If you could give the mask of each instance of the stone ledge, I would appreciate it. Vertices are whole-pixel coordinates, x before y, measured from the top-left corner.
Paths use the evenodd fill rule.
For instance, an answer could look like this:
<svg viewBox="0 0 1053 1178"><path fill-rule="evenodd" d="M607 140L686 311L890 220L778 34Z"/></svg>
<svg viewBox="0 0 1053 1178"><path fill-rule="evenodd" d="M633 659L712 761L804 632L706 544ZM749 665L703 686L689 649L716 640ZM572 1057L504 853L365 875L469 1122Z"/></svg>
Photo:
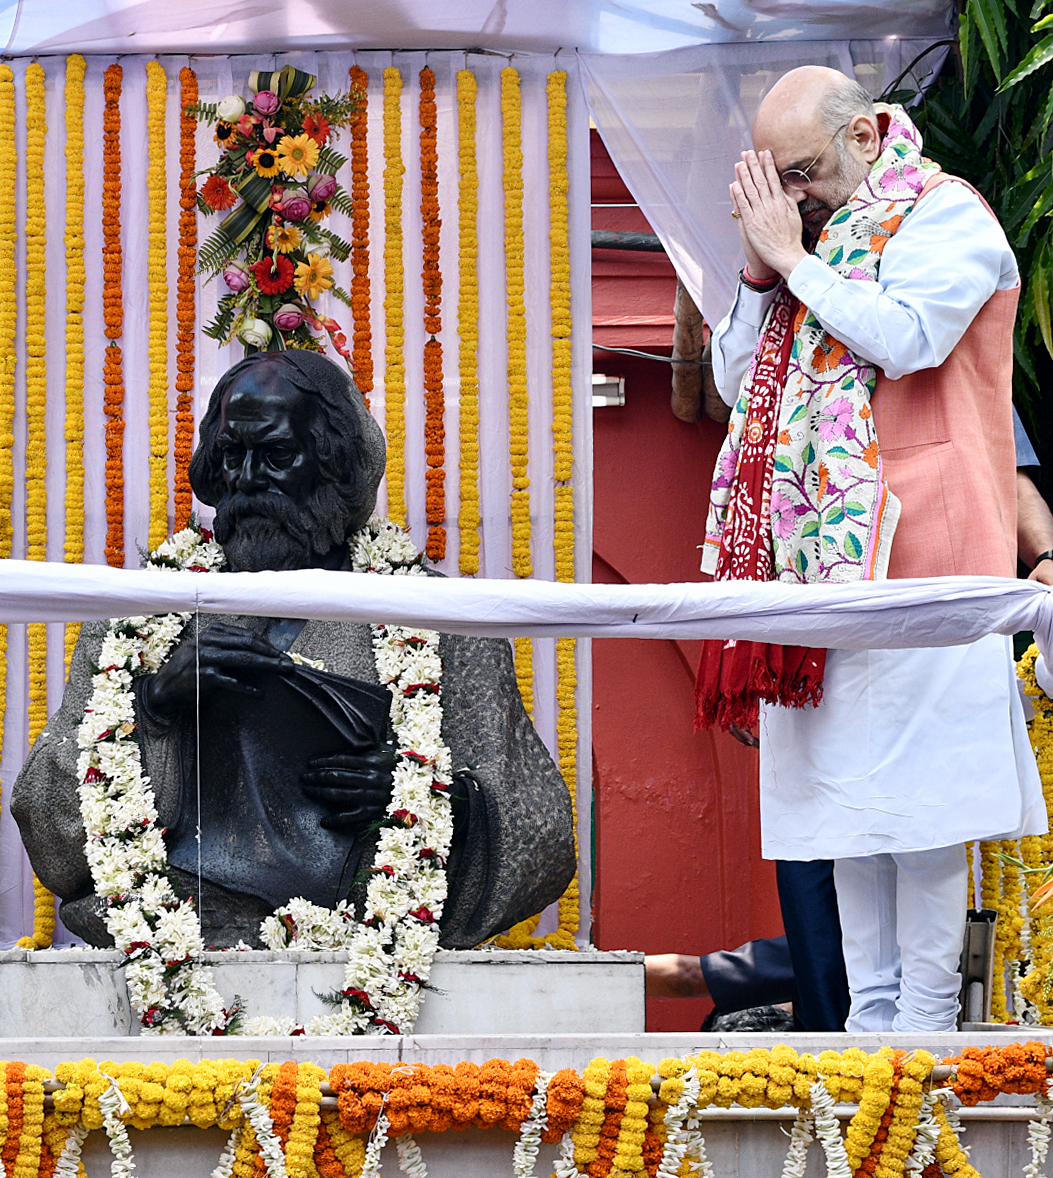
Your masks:
<svg viewBox="0 0 1053 1178"><path fill-rule="evenodd" d="M643 954L630 952L477 950L437 952L433 965L430 991L425 994L416 1030L423 1034L477 1034L618 1033L643 1031L645 1018ZM122 956L114 950L65 949L35 951L11 950L0 953L0 1037L83 1037L137 1036L139 1027L130 1009L121 970ZM251 950L205 953L204 960L213 967L217 988L229 1004L236 995L245 1000L248 1015L289 1015L302 1024L327 1010L319 995L342 988L345 952Z"/></svg>

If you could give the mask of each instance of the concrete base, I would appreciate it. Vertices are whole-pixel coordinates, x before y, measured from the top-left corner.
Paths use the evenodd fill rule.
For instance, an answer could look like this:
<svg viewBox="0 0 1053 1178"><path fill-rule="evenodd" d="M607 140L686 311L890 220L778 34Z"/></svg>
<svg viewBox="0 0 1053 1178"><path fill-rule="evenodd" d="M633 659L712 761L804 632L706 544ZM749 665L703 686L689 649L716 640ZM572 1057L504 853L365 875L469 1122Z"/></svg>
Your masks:
<svg viewBox="0 0 1053 1178"><path fill-rule="evenodd" d="M512 1060L526 1056L550 1072L569 1065L580 1070L597 1055L612 1059L635 1055L652 1062L705 1049L744 1050L787 1042L799 1051L858 1046L871 1051L884 1044L905 1049L925 1048L942 1057L958 1053L963 1046L1016 1042L1029 1038L1052 1042L1053 1033L1016 1027L1011 1031L937 1035L888 1034L877 1036L823 1035L705 1034L413 1036L366 1039L261 1039L113 1038L88 1040L0 1039L0 1058L38 1063L53 1069L58 1062L90 1055L98 1060L140 1061L234 1057L279 1061L302 1058L326 1066L358 1059L454 1064L464 1059L480 1063L495 1056ZM768 1110L732 1110L705 1117L703 1127L708 1155L719 1178L778 1178L785 1156L791 1119L776 1120ZM223 1131L186 1128L131 1131L137 1178L208 1178L226 1142ZM418 1138L431 1178L486 1178L510 1172L515 1134L496 1129L439 1135L421 1134ZM982 1106L966 1119L963 1143L972 1147L970 1161L985 1178L1005 1178L1021 1172L1029 1157L1026 1120L980 1120L991 1106ZM89 1174L106 1173L107 1146L102 1133L91 1133L84 1155ZM810 1146L807 1178L823 1178L826 1172L819 1144ZM1002 1096L995 1104L1003 1116L1022 1106L1034 1106L1030 1097ZM535 1174L551 1174L556 1147L542 1147ZM392 1146L383 1155L388 1171L396 1168Z"/></svg>
<svg viewBox="0 0 1053 1178"><path fill-rule="evenodd" d="M430 992L426 993L416 1031L422 1034L538 1034L643 1032L645 1025L643 954L626 952L494 951L439 951L434 960ZM114 951L80 949L40 951L13 950L0 953L0 1038L54 1036L73 1038L137 1035L140 1027L130 1008L120 964L121 955ZM302 951L205 954L220 992L229 1003L237 994L245 1001L247 1015L290 1015L303 1024L327 1009L318 995L343 988L345 954Z"/></svg>

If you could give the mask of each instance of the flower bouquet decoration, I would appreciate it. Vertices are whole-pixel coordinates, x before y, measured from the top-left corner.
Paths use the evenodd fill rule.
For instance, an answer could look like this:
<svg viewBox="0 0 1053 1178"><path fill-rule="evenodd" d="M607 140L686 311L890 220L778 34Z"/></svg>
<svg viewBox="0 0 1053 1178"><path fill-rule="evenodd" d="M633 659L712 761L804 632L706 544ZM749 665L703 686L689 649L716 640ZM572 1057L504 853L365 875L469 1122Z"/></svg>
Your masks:
<svg viewBox="0 0 1053 1178"><path fill-rule="evenodd" d="M336 179L346 160L331 144L336 132L347 126L361 103L359 91L311 97L317 78L289 65L278 71L252 71L248 83L251 101L233 94L214 104L196 104L186 112L214 123L214 137L221 150L218 161L207 170L197 199L202 213L228 213L199 251L199 269L207 275L221 274L229 292L220 299L216 318L203 330L223 345L237 339L250 351L301 348L324 352L327 339L341 356L350 361L346 338L337 321L318 313L317 302L326 291L350 306L350 295L334 283L331 258L347 260L351 246L324 224L332 208L351 214L351 201Z"/></svg>

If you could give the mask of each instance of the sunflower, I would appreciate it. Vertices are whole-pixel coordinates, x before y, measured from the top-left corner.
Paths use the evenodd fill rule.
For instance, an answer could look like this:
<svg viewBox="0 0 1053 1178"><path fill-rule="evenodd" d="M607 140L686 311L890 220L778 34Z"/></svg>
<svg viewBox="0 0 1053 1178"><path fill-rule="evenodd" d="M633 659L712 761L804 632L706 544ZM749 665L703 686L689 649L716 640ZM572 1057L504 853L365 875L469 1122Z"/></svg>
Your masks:
<svg viewBox="0 0 1053 1178"><path fill-rule="evenodd" d="M282 169L291 176L307 175L318 161L319 153L319 146L308 134L294 136L284 135L277 145L278 158Z"/></svg>
<svg viewBox="0 0 1053 1178"><path fill-rule="evenodd" d="M307 262L302 262L296 265L294 284L297 292L313 300L333 285L332 277L333 267L330 261L316 253L309 253Z"/></svg>
<svg viewBox="0 0 1053 1178"><path fill-rule="evenodd" d="M261 147L250 154L253 167L259 176L266 178L272 177L282 170L282 165L276 152L268 147Z"/></svg>
<svg viewBox="0 0 1053 1178"><path fill-rule="evenodd" d="M330 214L330 206L328 201L314 201L309 215L311 220L318 222Z"/></svg>
<svg viewBox="0 0 1053 1178"><path fill-rule="evenodd" d="M236 125L226 122L221 121L217 123L214 132L214 139L217 144L224 148L229 148L233 146L238 136L238 131Z"/></svg>
<svg viewBox="0 0 1053 1178"><path fill-rule="evenodd" d="M257 285L261 293L267 295L283 294L293 284L294 268L292 261L279 253L276 257L266 256L250 267L255 277Z"/></svg>
<svg viewBox="0 0 1053 1178"><path fill-rule="evenodd" d="M302 239L302 232L296 227L279 223L273 223L267 231L267 244L269 248L278 250L282 254L290 253L297 249Z"/></svg>
<svg viewBox="0 0 1053 1178"><path fill-rule="evenodd" d="M236 202L237 196L226 178L216 175L210 175L201 189L201 197L211 209L219 211L231 208Z"/></svg>

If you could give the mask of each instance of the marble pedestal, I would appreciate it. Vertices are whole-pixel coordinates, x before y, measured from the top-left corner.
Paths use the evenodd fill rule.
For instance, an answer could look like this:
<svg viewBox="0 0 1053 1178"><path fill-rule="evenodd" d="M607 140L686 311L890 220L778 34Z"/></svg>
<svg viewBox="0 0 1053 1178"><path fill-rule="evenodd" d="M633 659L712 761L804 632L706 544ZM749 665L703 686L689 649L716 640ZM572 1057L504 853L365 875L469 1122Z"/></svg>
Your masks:
<svg viewBox="0 0 1053 1178"><path fill-rule="evenodd" d="M426 993L416 1031L422 1034L463 1035L492 1034L600 1034L644 1031L645 1021L643 955L629 952L491 951L439 951L434 959L430 991ZM40 951L11 950L0 954L0 1038L135 1036L140 1028L129 1005L117 951L80 949ZM237 995L243 999L247 1015L291 1015L301 1024L328 1010L319 996L344 987L344 953L249 951L205 954L220 992L229 1003Z"/></svg>

